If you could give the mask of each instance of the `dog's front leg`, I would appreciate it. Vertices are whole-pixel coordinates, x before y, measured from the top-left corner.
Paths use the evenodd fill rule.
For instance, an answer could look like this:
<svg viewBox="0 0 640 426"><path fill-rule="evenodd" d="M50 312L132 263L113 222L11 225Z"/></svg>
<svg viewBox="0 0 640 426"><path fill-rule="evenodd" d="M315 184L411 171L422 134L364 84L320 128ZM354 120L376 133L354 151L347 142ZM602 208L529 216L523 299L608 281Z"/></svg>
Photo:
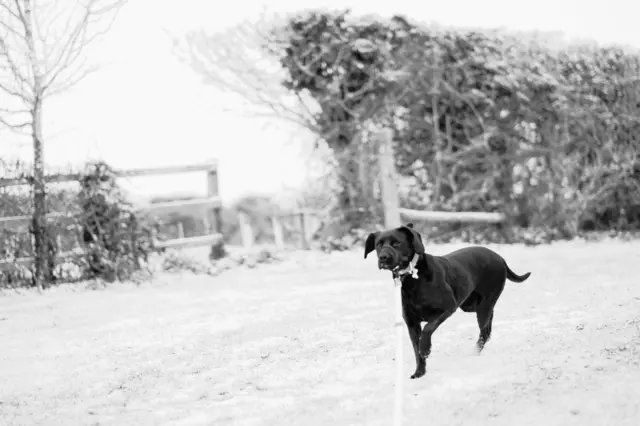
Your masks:
<svg viewBox="0 0 640 426"><path fill-rule="evenodd" d="M432 344L431 339L432 335L441 324L455 312L456 308L445 311L442 315L441 315L434 320L426 324L421 334L419 342L419 352L420 356L426 358L430 355Z"/></svg>
<svg viewBox="0 0 640 426"><path fill-rule="evenodd" d="M448 303L442 305L448 306L440 315L428 321L422 331L419 343L419 351L420 355L426 358L430 355L432 345L431 340L432 335L440 325L454 313L458 308L455 298L451 292L448 296Z"/></svg>
<svg viewBox="0 0 640 426"><path fill-rule="evenodd" d="M420 355L419 350L419 343L421 331L421 327L420 322L415 323L411 323L407 322L408 331L413 348L415 357L416 365L416 369L410 379L415 379L424 376L426 369L426 359Z"/></svg>

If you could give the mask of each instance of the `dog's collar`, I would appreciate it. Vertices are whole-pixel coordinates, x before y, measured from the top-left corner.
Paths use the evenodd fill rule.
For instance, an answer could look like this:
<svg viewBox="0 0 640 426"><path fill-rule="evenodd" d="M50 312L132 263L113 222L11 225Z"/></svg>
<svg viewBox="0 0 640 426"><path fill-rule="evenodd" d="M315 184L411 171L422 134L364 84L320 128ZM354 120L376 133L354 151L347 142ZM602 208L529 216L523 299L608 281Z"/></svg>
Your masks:
<svg viewBox="0 0 640 426"><path fill-rule="evenodd" d="M394 280L396 284L400 284L402 280L405 276L410 274L414 279L418 279L418 270L415 268L419 260L419 254L415 253L414 256L407 267L403 269L393 272Z"/></svg>

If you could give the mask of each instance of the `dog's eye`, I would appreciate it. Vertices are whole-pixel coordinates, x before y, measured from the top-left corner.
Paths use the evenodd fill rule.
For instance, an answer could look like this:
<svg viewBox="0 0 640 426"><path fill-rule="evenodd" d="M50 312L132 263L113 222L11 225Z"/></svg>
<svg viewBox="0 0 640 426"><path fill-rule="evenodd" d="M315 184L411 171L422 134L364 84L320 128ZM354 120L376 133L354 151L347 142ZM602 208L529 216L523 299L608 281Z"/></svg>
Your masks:
<svg viewBox="0 0 640 426"><path fill-rule="evenodd" d="M400 242L393 242L392 245L392 247L398 247L400 246Z"/></svg>

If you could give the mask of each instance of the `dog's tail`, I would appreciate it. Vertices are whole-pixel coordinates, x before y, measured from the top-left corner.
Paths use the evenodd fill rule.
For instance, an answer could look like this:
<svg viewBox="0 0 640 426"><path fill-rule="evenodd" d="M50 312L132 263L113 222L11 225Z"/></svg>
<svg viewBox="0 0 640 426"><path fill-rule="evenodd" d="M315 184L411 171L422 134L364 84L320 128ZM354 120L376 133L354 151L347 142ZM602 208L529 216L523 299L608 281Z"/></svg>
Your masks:
<svg viewBox="0 0 640 426"><path fill-rule="evenodd" d="M505 265L507 273L507 279L508 279L513 282L519 283L523 282L527 279L528 279L531 274L532 273L528 272L522 275L518 275L511 270L505 262Z"/></svg>

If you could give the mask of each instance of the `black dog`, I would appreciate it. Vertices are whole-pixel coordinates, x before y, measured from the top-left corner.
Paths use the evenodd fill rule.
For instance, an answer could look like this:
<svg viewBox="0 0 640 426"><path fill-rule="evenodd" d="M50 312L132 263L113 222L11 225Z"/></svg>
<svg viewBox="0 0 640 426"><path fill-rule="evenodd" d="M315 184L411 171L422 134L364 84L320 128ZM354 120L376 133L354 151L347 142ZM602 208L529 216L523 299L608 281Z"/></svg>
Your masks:
<svg viewBox="0 0 640 426"><path fill-rule="evenodd" d="M401 279L403 316L407 326L414 351L417 367L412 379L422 377L426 371L426 359L431 351L431 338L436 329L459 308L465 312L476 312L480 333L476 346L479 353L491 336L494 307L505 286L506 279L515 282L523 282L529 277L530 272L520 276L514 273L500 255L485 247L470 247L461 249L443 256L433 256L426 253L420 234L413 229L413 225L411 223L398 228L370 234L366 240L364 257L376 249L379 268L392 271L394 279ZM427 323L422 330L421 322Z"/></svg>

